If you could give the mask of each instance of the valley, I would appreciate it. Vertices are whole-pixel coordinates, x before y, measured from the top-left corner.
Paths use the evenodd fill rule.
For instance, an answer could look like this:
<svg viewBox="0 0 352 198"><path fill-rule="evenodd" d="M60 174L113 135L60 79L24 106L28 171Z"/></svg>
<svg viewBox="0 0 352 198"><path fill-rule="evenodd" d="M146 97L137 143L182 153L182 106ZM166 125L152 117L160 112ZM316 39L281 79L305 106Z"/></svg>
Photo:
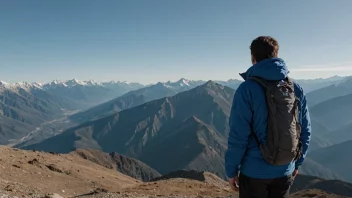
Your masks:
<svg viewBox="0 0 352 198"><path fill-rule="evenodd" d="M43 123L28 134L21 138L16 140L13 139L9 140L9 144L7 144L8 146L19 147L27 145L36 143L44 140L50 137L55 136L59 134L65 130L71 127L76 125L77 124L69 120L69 116L78 112L80 111L73 111L69 112L66 112L64 117L56 119Z"/></svg>

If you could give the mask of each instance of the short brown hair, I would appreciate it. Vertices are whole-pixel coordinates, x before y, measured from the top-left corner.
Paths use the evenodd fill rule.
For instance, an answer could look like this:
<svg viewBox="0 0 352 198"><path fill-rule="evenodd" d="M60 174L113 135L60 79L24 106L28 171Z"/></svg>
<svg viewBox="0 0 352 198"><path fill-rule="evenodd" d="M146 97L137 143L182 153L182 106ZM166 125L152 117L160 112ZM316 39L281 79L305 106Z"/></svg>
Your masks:
<svg viewBox="0 0 352 198"><path fill-rule="evenodd" d="M270 58L276 58L278 57L279 45L277 40L269 36L260 36L252 41L250 48L252 54L256 62L262 61L262 60Z"/></svg>

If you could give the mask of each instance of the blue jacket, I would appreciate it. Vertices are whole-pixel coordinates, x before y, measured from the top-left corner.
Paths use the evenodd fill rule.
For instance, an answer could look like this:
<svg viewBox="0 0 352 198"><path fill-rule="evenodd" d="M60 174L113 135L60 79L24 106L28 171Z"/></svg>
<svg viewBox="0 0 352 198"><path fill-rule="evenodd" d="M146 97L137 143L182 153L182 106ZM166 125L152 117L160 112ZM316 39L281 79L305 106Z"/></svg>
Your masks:
<svg viewBox="0 0 352 198"><path fill-rule="evenodd" d="M249 177L263 179L277 178L289 175L302 164L306 156L311 136L311 131L310 118L306 98L302 88L295 82L295 94L300 99L299 112L299 120L302 128L300 137L303 144L303 156L295 162L280 166L274 166L265 162L258 147L257 143L251 133L251 120L253 120L253 129L257 135L260 142L265 143L267 132L267 110L264 89L256 82L247 79L251 76L258 76L268 80L282 80L286 78L289 72L283 60L278 58L273 58L261 61L249 68L245 73L241 74L245 81L237 88L234 98L229 121L230 127L230 131L228 139L228 149L225 158L226 173L229 178L235 177L239 171Z"/></svg>

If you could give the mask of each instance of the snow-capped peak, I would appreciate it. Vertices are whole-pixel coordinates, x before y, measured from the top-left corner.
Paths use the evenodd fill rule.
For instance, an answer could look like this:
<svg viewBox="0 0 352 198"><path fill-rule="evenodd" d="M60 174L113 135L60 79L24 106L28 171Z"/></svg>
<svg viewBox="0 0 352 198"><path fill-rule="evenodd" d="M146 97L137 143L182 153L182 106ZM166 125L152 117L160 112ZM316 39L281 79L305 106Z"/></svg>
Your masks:
<svg viewBox="0 0 352 198"><path fill-rule="evenodd" d="M22 89L28 91L29 91L33 89L42 89L42 86L39 85L34 83L23 82L11 83L12 84L8 83L4 82L5 81L0 81L0 87L2 87L6 89L9 89L14 91Z"/></svg>
<svg viewBox="0 0 352 198"><path fill-rule="evenodd" d="M80 81L76 79L71 79L73 80L69 80L65 82L65 84L71 87L78 85L86 85L86 83L82 81Z"/></svg>
<svg viewBox="0 0 352 198"><path fill-rule="evenodd" d="M62 86L63 87L67 87L67 85L63 82L59 80L53 80L52 82L45 84L44 84L41 86L46 88L53 87L58 87Z"/></svg>
<svg viewBox="0 0 352 198"><path fill-rule="evenodd" d="M90 81L85 82L85 84L90 86L97 85L99 84L97 83L93 80L88 80Z"/></svg>
<svg viewBox="0 0 352 198"><path fill-rule="evenodd" d="M97 82L93 80L91 80L87 82L87 85L92 86L104 86L103 83Z"/></svg>
<svg viewBox="0 0 352 198"><path fill-rule="evenodd" d="M177 83L181 85L182 86L191 86L189 84L189 80L182 78L177 82Z"/></svg>
<svg viewBox="0 0 352 198"><path fill-rule="evenodd" d="M129 85L133 83L129 81L123 81L122 83Z"/></svg>
<svg viewBox="0 0 352 198"><path fill-rule="evenodd" d="M43 86L44 84L40 82L33 82L32 84L36 86Z"/></svg>
<svg viewBox="0 0 352 198"><path fill-rule="evenodd" d="M31 84L33 85L33 86L37 88L43 88L44 83L43 85L43 83L35 82Z"/></svg>
<svg viewBox="0 0 352 198"><path fill-rule="evenodd" d="M63 84L63 82L58 80L54 80L49 84L58 85L59 84Z"/></svg>
<svg viewBox="0 0 352 198"><path fill-rule="evenodd" d="M8 86L10 84L1 80L0 81L0 86Z"/></svg>
<svg viewBox="0 0 352 198"><path fill-rule="evenodd" d="M190 84L190 81L186 79L182 78L181 79L175 82L167 81L169 82L164 83L165 85L173 87L188 87L190 86L189 82Z"/></svg>

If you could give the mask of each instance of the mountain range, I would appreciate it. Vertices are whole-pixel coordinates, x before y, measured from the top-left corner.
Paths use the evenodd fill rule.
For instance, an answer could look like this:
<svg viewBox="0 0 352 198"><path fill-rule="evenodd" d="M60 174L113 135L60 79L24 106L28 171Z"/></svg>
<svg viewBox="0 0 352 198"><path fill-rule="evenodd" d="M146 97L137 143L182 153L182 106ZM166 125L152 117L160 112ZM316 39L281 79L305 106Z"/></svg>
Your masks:
<svg viewBox="0 0 352 198"><path fill-rule="evenodd" d="M326 87L337 84L343 81L347 78L349 78L350 77L335 76L331 76L333 77L326 78L308 79L296 79L296 82L300 84L300 85L304 90L307 93Z"/></svg>
<svg viewBox="0 0 352 198"><path fill-rule="evenodd" d="M127 93L117 98L87 110L75 114L70 117L73 121L80 123L87 121L96 119L108 116L123 110L143 104L150 101L166 97L172 96L184 91L187 91L201 85L207 83L204 81L190 81L183 78L176 82L171 82L169 81L165 83L160 82L154 85L149 86L133 91ZM242 81L236 80L229 80L227 81L214 81L219 84L230 87L236 89Z"/></svg>
<svg viewBox="0 0 352 198"><path fill-rule="evenodd" d="M23 109L31 114L36 123L30 123L30 128L20 129L21 133L8 127L7 120L0 121L0 133L5 140L3 144L10 144L12 139L23 139L14 147L61 153L68 153L80 148L97 150L108 153L103 158L96 151L84 152L84 158L100 165L107 165L123 172L130 174L121 164L126 164L133 169L136 174L131 176L145 181L158 174L164 175L172 171L186 170L209 171L225 179L224 168L224 155L227 143L229 113L235 90L242 81L237 80L221 81L191 81L184 79L174 82L162 82L152 85L145 86L131 83L123 83L124 90L118 88L112 93L113 86L120 87L112 82L108 83L96 83L92 81L85 82L74 80L62 82L57 81L47 84L2 84L1 102L17 108L18 115L22 115ZM348 150L346 141L352 138L348 133L351 128L350 102L348 88L351 82L348 77L333 77L335 78L298 81L313 91L306 93L311 115L313 134L307 159L301 168L302 173L327 179L337 179L347 181L352 181L352 176L340 170L347 170L351 164L346 161L347 156L339 153L335 163L322 160L318 153L336 154L336 148L343 150ZM20 127L30 116L23 120L17 118L15 113L0 115L0 119L7 119L16 120L15 126ZM36 108L35 104L20 106L8 101L24 100L24 105L30 101L35 101L45 107ZM138 171L148 166L152 168L145 175ZM138 161L129 161L130 156ZM43 105L40 101L46 101L48 105ZM40 109L37 113L32 109ZM16 136L11 135L15 131Z"/></svg>
<svg viewBox="0 0 352 198"><path fill-rule="evenodd" d="M326 126L329 126L329 130L333 131L343 127L352 123L352 94L347 94L349 95L339 96L331 99L320 103L314 106L310 109L311 114L318 120Z"/></svg>
<svg viewBox="0 0 352 198"><path fill-rule="evenodd" d="M228 132L228 119L233 95L235 91L232 89L210 81L205 84L188 91L182 92L174 96L155 100L120 112L111 116L86 123L77 127L68 130L59 135L55 136L44 141L24 148L64 153L69 152L75 148L88 148L101 150L105 152L116 152L139 159L152 167L162 174L175 170L187 168L197 168L199 170L208 170L216 173L220 176L224 177L224 155L226 148L226 143L225 139ZM182 161L176 156L183 156ZM167 158L164 157L167 152Z"/></svg>
<svg viewBox="0 0 352 198"><path fill-rule="evenodd" d="M37 131L41 126L45 124L67 116L83 108L88 108L118 96L124 93L141 87L142 85L130 83L131 84L117 82L113 83L98 84L91 81L85 82L83 81L72 80L63 82L55 81L47 84L29 83L17 83L11 84L3 82L0 83L0 144L11 144L16 143L28 135Z"/></svg>
<svg viewBox="0 0 352 198"><path fill-rule="evenodd" d="M314 106L322 102L327 101L336 97L343 96L347 95L352 93L352 77L348 76L338 81L330 84L321 88L307 93L308 102L309 106Z"/></svg>
<svg viewBox="0 0 352 198"><path fill-rule="evenodd" d="M224 179L224 155L227 144L226 140L228 133L228 121L232 100L235 90L210 81L188 91L181 92L173 96L155 100L120 111L107 117L92 120L70 129L58 135L36 144L22 147L22 148L65 153L69 152L76 148L85 148L101 150L105 152L117 152L140 160L155 169L162 174L181 169L192 169L202 171L206 170L215 173ZM340 174L336 167L325 168L325 162L321 163L310 157L302 167L302 172L310 175L322 177L328 179L340 179L352 181L352 177ZM314 151L332 145L318 134L312 140L311 144L313 148L309 155L313 155ZM319 128L326 130L323 126ZM181 160L178 156L182 156Z"/></svg>
<svg viewBox="0 0 352 198"><path fill-rule="evenodd" d="M329 169L332 170L338 174L342 176L349 181L352 181L352 174L350 170L352 166L352 158L349 153L348 151L351 151L352 147L352 140L349 140L342 143L336 144L335 144L331 146L323 148L313 151L309 154L309 158L320 164L324 165L324 167Z"/></svg>

